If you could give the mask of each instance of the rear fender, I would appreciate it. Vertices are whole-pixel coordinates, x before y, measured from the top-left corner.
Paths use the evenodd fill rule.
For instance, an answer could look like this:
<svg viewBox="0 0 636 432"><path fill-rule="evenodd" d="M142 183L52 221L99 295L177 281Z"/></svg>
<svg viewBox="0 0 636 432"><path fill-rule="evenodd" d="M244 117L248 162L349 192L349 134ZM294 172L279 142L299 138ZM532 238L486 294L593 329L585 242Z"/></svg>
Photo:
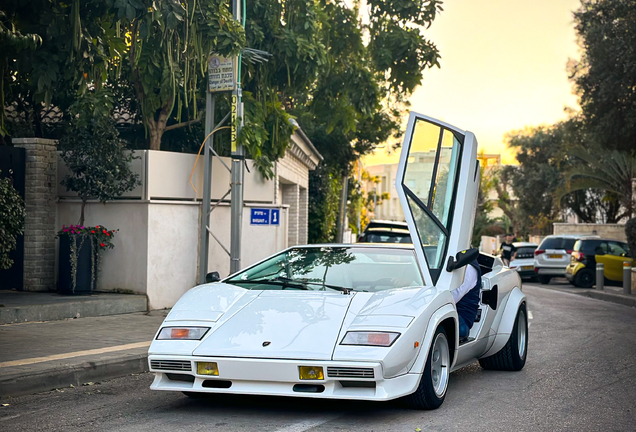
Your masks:
<svg viewBox="0 0 636 432"><path fill-rule="evenodd" d="M428 353L433 341L433 337L438 326L446 319L452 319L454 323L455 333L454 337L448 337L449 341L453 340L454 342L453 346L448 348L453 349L453 361L451 367L453 367L457 358L458 340L459 340L458 329L458 317L455 306L451 304L446 304L434 312L430 319L417 357L410 370L411 373L423 373L426 362L428 357Z"/></svg>
<svg viewBox="0 0 636 432"><path fill-rule="evenodd" d="M488 351L479 358L487 357L495 354L501 350L506 344L514 327L517 313L522 303L527 303L525 294L517 287L516 287L511 291L499 324L494 342Z"/></svg>

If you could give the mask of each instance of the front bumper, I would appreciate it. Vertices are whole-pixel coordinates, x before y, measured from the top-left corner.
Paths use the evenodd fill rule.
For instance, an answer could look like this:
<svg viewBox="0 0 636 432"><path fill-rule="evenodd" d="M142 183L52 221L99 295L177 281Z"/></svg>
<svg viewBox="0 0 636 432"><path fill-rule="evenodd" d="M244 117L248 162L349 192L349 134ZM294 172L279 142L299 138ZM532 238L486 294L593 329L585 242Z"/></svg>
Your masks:
<svg viewBox="0 0 636 432"><path fill-rule="evenodd" d="M150 371L156 374L150 389L156 390L257 395L305 397L336 399L371 400L381 401L395 399L413 393L419 383L421 374L411 373L387 379L383 377L381 363L259 359L201 357L185 356L149 355ZM372 377L364 378L345 376L331 376L327 368L354 368L374 371ZM324 380L299 380L299 366L322 366L324 371ZM209 376L197 374L196 362L216 362L218 366L219 376ZM162 361L169 364L173 361L179 361L186 365L190 362L190 371L182 370L170 370L153 367L153 361Z"/></svg>

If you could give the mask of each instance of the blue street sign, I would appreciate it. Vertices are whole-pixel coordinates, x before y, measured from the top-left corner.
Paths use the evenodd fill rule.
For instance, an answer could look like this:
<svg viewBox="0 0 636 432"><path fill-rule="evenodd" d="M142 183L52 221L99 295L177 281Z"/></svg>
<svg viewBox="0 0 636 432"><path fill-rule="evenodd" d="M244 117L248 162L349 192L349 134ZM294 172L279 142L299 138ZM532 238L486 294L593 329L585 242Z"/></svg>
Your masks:
<svg viewBox="0 0 636 432"><path fill-rule="evenodd" d="M250 221L251 225L268 225L270 222L270 209L252 208L251 211L251 216Z"/></svg>
<svg viewBox="0 0 636 432"><path fill-rule="evenodd" d="M280 209L271 209L271 213L270 224L273 225L279 225L280 223Z"/></svg>

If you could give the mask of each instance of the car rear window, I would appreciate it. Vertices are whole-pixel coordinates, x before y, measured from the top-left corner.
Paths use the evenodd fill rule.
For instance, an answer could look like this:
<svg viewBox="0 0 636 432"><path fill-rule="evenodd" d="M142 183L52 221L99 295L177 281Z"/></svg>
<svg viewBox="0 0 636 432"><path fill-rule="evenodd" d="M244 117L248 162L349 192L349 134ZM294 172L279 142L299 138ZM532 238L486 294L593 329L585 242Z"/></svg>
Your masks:
<svg viewBox="0 0 636 432"><path fill-rule="evenodd" d="M543 240L539 248L544 250L549 249L556 249L573 250L574 246L576 242L576 239L557 237L551 237Z"/></svg>
<svg viewBox="0 0 636 432"><path fill-rule="evenodd" d="M516 259L533 258L534 256L534 251L536 248L536 246L530 246L528 247L521 247L517 249Z"/></svg>

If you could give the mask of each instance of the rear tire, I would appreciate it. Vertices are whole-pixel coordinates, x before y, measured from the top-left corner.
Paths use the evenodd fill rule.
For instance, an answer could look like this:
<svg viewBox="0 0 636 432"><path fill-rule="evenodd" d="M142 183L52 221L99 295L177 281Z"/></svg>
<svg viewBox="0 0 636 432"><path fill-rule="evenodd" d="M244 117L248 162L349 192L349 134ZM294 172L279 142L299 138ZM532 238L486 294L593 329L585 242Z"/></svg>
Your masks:
<svg viewBox="0 0 636 432"><path fill-rule="evenodd" d="M594 272L590 269L580 269L576 274L573 280L573 284L577 287L584 288L590 288L594 285L595 281L595 276Z"/></svg>
<svg viewBox="0 0 636 432"><path fill-rule="evenodd" d="M451 361L449 343L444 329L441 325L436 331L428 355L426 365L418 386L414 393L405 397L404 401L406 405L412 408L424 410L430 410L437 409L444 401L449 380Z"/></svg>
<svg viewBox="0 0 636 432"><path fill-rule="evenodd" d="M512 333L507 343L500 351L493 355L479 360L481 367L487 370L514 371L518 371L522 370L526 362L528 346L528 336L527 313L525 304L522 304L518 311Z"/></svg>
<svg viewBox="0 0 636 432"><path fill-rule="evenodd" d="M549 276L539 276L539 281L540 283L545 285L549 284L552 278Z"/></svg>

